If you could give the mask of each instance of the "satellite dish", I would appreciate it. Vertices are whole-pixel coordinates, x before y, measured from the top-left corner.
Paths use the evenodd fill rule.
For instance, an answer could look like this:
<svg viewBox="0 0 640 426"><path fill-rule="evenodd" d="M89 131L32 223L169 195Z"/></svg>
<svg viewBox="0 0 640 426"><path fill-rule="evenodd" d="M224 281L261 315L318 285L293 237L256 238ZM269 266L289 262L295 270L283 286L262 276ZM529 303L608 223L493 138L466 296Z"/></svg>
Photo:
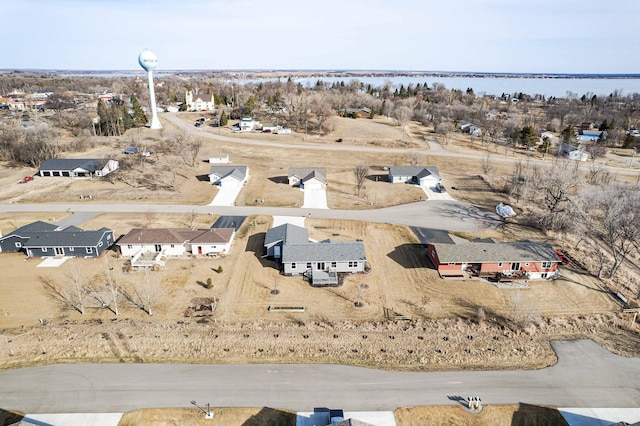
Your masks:
<svg viewBox="0 0 640 426"><path fill-rule="evenodd" d="M147 71L151 71L155 69L158 63L158 59L156 55L152 51L148 49L144 49L140 54L138 58L139 63L142 68Z"/></svg>

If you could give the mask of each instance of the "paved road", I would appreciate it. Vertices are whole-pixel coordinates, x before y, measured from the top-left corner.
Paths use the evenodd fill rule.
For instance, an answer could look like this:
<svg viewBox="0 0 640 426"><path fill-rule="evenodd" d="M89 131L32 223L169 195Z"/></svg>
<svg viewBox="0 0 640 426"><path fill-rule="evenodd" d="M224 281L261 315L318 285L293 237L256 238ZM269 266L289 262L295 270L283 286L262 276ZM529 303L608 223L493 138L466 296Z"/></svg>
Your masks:
<svg viewBox="0 0 640 426"><path fill-rule="evenodd" d="M160 116L181 129L200 138L204 138L237 144L259 146L275 148L316 151L326 151L388 153L404 154L408 152L415 152L423 155L451 157L466 159L479 160L486 154L482 152L474 153L456 152L454 147L443 148L434 137L426 137L425 141L429 144L429 149L384 148L380 147L327 144L317 144L300 141L300 143L280 142L242 138L238 137L224 136L197 128L180 118L180 114L172 113L165 113ZM521 154L506 157L504 154L490 153L490 161L496 163L516 163L522 161L546 167L552 166L555 157L549 155L548 160L537 160ZM596 161L597 165L605 168L612 173L636 176L640 173L636 170L628 170L623 164L619 167L612 167L601 161ZM586 162L579 162L577 166L586 171L591 165L591 161Z"/></svg>
<svg viewBox="0 0 640 426"><path fill-rule="evenodd" d="M368 221L371 222L397 224L435 229L458 231L471 231L498 225L500 220L496 214L476 206L456 201L446 201L425 201L386 208L370 210L339 210L271 207L221 206L146 204L122 204L76 203L54 204L50 203L36 204L0 204L0 213L19 212L54 212L71 210L74 214L78 212L131 213L157 212L162 213L189 213L245 216L256 215L301 216L305 217Z"/></svg>
<svg viewBox="0 0 640 426"><path fill-rule="evenodd" d="M339 407L349 411L378 411L391 410L399 406L455 404L449 397L480 396L485 404L523 403L575 407L640 407L640 358L626 358L613 355L590 340L554 342L560 360L557 365L542 370L526 371L444 372L430 373L394 372L339 365L290 364L276 365L183 365L161 364L92 364L60 365L0 371L0 408L20 410L31 413L82 412L120 412L146 407L188 407L191 399L217 406L243 407L260 406L277 407L300 411L312 411L314 407Z"/></svg>

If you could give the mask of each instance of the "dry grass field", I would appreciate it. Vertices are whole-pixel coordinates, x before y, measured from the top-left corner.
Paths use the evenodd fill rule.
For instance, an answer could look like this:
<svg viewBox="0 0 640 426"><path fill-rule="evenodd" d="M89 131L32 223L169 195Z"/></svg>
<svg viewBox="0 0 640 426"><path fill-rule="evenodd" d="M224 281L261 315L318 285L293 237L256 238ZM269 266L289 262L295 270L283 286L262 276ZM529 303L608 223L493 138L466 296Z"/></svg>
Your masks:
<svg viewBox="0 0 640 426"><path fill-rule="evenodd" d="M562 426L567 424L563 417L555 408L522 404L516 405L486 405L479 414L471 414L459 406L405 407L396 409L394 414L397 426L438 426L442 425L487 426ZM202 412L194 408L176 409L155 409L137 410L124 414L118 426L140 426L155 425L162 426L185 425L226 425L260 426L264 425L291 426L296 425L296 413L285 410L265 407L261 408L211 408L214 418L206 421Z"/></svg>
<svg viewBox="0 0 640 426"><path fill-rule="evenodd" d="M639 355L640 336L628 330L628 320L595 279L576 268L564 267L562 279L554 282L532 282L527 289L499 289L486 282L441 280L424 255L424 250L408 227L336 220L306 219L311 239L364 240L371 273L348 276L340 288L312 288L302 278L280 276L275 263L262 258L264 235L273 222L269 216L252 216L241 227L231 252L224 257L171 259L162 271L121 272L121 289L131 294L144 283L154 285L153 317L126 300L120 300L118 316L94 302L88 303L85 316L64 306L44 290L44 281L62 285L78 270L89 281L101 286L99 277L107 258L118 272L126 265L113 251L98 259L74 259L57 268L38 268L39 261L16 254L1 254L0 266L6 273L0 287L0 368L56 362L324 362L419 370L507 368L536 368L555 363L549 339L590 337L622 354ZM20 178L35 171L24 168L0 168L1 202L76 202L82 194L94 195L88 202L184 203L207 204L218 191L203 178L210 166L203 161L212 155L229 154L233 163L250 165L252 178L238 198L237 205L253 205L258 198L266 200L263 205L301 205L303 193L281 182L290 166L326 166L329 180L328 202L330 208L366 208L405 203L425 196L413 186L369 180L363 196L356 198L352 168L359 163L370 164L372 173L384 176L383 165L408 165L414 149L427 150L423 137L429 130L413 124L403 139L400 129L382 117L375 120L335 118L335 131L323 138L300 135L235 135L228 129L206 129L227 136L291 142L292 148L274 148L202 138L203 145L193 168L178 156L163 151L161 138L170 139L180 131L167 121L161 135L144 130L119 138L103 138L93 149L75 156L96 158L119 154L133 139L155 154L132 165L122 179L108 181L61 178L37 178L28 184L16 184ZM438 166L454 197L491 208L503 199L485 181L478 161L423 155L418 163ZM108 226L120 236L133 227L209 227L216 216L146 214L102 214L81 225L87 229ZM296 146L312 143L367 145L410 149L402 152L344 154L336 151L302 151ZM0 214L0 229L5 233L34 220L61 220L66 214ZM545 237L513 224L504 228L466 237L496 237L507 240ZM175 173L176 190L142 188L155 178L166 179L167 169ZM305 312L271 312L268 307L301 306ZM203 286L211 277L213 289ZM132 175L141 186L132 187ZM508 173L497 167L494 173Z"/></svg>

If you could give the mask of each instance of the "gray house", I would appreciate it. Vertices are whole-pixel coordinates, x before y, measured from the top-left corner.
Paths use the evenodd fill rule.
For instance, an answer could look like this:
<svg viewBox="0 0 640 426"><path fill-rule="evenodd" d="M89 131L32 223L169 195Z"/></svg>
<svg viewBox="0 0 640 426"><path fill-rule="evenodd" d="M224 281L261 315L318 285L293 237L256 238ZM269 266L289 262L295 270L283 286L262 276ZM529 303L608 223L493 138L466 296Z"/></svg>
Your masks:
<svg viewBox="0 0 640 426"><path fill-rule="evenodd" d="M430 187L435 187L442 179L439 174L437 167L433 166L393 166L389 168L388 180L392 183L407 183Z"/></svg>
<svg viewBox="0 0 640 426"><path fill-rule="evenodd" d="M84 257L97 257L114 244L114 238L113 231L107 228L103 228L93 231L88 231L72 226L62 229L55 225L42 222L35 222L17 229L4 237L0 238L0 245L3 251L24 251L28 257L48 257L61 256Z"/></svg>
<svg viewBox="0 0 640 426"><path fill-rule="evenodd" d="M307 277L313 286L334 285L339 285L338 273L353 273L364 272L366 260L366 256L363 243L359 241L353 242L342 242L329 239L318 243L309 242L307 229L289 224L285 224L269 230L265 238L265 248L268 255L280 260L284 275L298 275L302 274Z"/></svg>
<svg viewBox="0 0 640 426"><path fill-rule="evenodd" d="M103 177L119 168L119 161L108 159L49 159L43 163L39 169L39 176L80 177Z"/></svg>
<svg viewBox="0 0 640 426"><path fill-rule="evenodd" d="M211 166L209 176L210 183L218 185L222 187L241 187L249 180L249 170L248 166Z"/></svg>
<svg viewBox="0 0 640 426"><path fill-rule="evenodd" d="M58 225L51 224L41 221L37 221L30 224L25 225L16 229L5 236L0 237L0 252L14 252L23 251L23 247L31 237L39 233L43 233L55 231L59 229Z"/></svg>
<svg viewBox="0 0 640 426"><path fill-rule="evenodd" d="M326 189L328 182L326 176L326 168L289 168L288 173L288 183L293 186L298 185L303 188L305 187L311 189Z"/></svg>
<svg viewBox="0 0 640 426"><path fill-rule="evenodd" d="M307 229L301 227L286 223L276 227L270 228L266 233L264 245L266 252L266 256L275 258L276 260L281 259L282 255L282 247L286 244L305 244L309 242Z"/></svg>

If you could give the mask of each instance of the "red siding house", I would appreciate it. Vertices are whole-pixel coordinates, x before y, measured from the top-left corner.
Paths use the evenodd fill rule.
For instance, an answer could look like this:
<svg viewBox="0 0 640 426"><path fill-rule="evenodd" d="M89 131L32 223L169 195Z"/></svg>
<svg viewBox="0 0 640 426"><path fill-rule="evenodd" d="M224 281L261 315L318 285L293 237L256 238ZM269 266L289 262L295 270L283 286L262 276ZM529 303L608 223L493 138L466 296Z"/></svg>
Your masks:
<svg viewBox="0 0 640 426"><path fill-rule="evenodd" d="M554 278L560 260L552 246L546 243L530 241L510 242L502 242L492 239L478 239L471 241L456 238L450 243L431 243L427 245L428 256L442 278L474 278L504 279L537 280Z"/></svg>

